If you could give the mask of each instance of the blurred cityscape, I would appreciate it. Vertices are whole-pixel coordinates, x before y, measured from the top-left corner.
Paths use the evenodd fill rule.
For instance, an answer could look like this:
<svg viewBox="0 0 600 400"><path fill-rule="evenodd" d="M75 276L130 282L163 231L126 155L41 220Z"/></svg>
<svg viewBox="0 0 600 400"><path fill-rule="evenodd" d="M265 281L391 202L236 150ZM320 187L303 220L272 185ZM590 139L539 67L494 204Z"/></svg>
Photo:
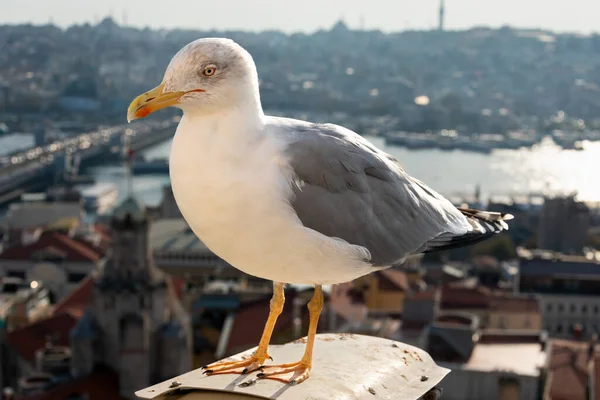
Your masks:
<svg viewBox="0 0 600 400"><path fill-rule="evenodd" d="M245 275L214 255L191 231L177 208L168 179L168 147L179 117L174 110L127 126L124 122L127 105L135 95L159 83L168 61L184 44L204 36L230 36L249 50L258 65L264 107L272 114L339 123L369 137L391 153L403 152L421 174L458 163L459 168L444 176L442 192L456 204L514 214L508 232L468 248L413 257L402 265L328 288L319 331L364 334L394 339L426 349L438 364L453 369L440 385L444 399L555 400L600 399L600 255L600 186L593 165L600 153L600 35L572 35L508 28L444 32L442 8L439 30L384 34L378 31L351 30L341 21L328 30L307 34L261 33L138 29L119 25L110 19L60 30L57 26L0 25L0 383L3 399L68 400L134 399L135 391L257 345L267 316L272 292L271 282ZM286 307L277 324L272 343L285 343L305 335L308 322L307 304L313 288L293 286L286 289ZM484 163L503 163L506 180L492 188ZM510 186L528 160L536 172L521 172L534 180ZM547 170L560 160L569 160L568 175ZM461 171L473 181L469 187L459 184ZM554 173L552 185L539 185L541 178Z"/></svg>

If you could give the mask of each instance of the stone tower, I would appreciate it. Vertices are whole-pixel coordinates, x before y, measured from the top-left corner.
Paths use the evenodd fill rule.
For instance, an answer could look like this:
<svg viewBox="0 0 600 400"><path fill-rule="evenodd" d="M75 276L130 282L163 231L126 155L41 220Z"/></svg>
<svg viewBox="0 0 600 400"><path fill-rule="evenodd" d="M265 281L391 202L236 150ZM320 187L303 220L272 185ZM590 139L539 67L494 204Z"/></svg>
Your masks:
<svg viewBox="0 0 600 400"><path fill-rule="evenodd" d="M135 399L134 392L157 382L188 371L191 367L191 331L188 317L181 309L168 287L168 278L153 266L149 242L150 221L143 205L138 201L130 197L115 210L111 222L112 240L113 246L105 264L95 280L93 303L72 333L72 346L73 350L72 373L80 376L90 372L91 367L100 363L110 367L119 374L120 393L124 397Z"/></svg>

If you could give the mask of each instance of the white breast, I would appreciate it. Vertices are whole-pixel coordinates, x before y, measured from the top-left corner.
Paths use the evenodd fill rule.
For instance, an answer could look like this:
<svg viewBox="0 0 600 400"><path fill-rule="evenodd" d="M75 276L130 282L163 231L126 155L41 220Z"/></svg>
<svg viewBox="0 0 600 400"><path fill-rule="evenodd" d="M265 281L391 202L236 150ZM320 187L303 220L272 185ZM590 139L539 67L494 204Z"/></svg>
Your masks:
<svg viewBox="0 0 600 400"><path fill-rule="evenodd" d="M280 282L293 283L326 284L348 281L375 270L373 267L359 260L357 249L345 242L327 237L304 227L287 201L291 194L285 161L281 156L281 145L270 135L255 135L251 132L232 134L231 129L245 129L236 126L208 121L193 121L183 117L173 141L170 158L170 172L173 191L177 203L184 217L197 236L216 254L235 267L251 275Z"/></svg>

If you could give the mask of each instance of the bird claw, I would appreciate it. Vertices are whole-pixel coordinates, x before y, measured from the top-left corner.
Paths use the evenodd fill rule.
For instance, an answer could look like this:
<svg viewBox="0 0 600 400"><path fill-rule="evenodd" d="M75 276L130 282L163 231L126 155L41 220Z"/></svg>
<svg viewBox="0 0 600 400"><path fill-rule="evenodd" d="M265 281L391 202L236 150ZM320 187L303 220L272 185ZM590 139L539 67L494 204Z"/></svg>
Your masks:
<svg viewBox="0 0 600 400"><path fill-rule="evenodd" d="M265 366L263 365L261 365L254 369L251 371L250 372L248 368L244 368L241 373L242 374L246 374L257 370L261 370L265 368Z"/></svg>
<svg viewBox="0 0 600 400"><path fill-rule="evenodd" d="M224 374L245 374L253 372L257 370L262 370L265 366L263 365L265 361L270 356L256 356L254 355L243 360L218 362L204 366L202 369L204 369L203 374L209 375Z"/></svg>
<svg viewBox="0 0 600 400"><path fill-rule="evenodd" d="M307 379L310 375L311 365L301 361L300 362L271 366L267 366L261 373L257 374L257 379L269 379L278 381L292 385L295 385L300 383ZM292 374L292 376L286 377L280 377L285 374Z"/></svg>

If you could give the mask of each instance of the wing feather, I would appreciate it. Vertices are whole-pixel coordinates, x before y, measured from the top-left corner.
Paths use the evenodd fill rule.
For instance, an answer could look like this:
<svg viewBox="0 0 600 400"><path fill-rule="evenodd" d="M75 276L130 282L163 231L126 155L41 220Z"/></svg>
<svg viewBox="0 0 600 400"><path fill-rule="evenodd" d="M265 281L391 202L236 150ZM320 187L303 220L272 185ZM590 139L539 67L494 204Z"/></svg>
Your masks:
<svg viewBox="0 0 600 400"><path fill-rule="evenodd" d="M409 255L416 252L429 251L473 242L474 237L483 237L485 232L494 231L499 225L488 228L471 222L477 212L469 214L459 210L446 199L419 181L409 176L393 157L379 150L359 135L345 128L331 124L313 124L285 118L273 118L268 122L287 144L285 151L295 179L294 195L290 203L304 225L327 236L342 239L352 244L362 246L370 252L370 262L376 266L388 266L401 262Z"/></svg>

